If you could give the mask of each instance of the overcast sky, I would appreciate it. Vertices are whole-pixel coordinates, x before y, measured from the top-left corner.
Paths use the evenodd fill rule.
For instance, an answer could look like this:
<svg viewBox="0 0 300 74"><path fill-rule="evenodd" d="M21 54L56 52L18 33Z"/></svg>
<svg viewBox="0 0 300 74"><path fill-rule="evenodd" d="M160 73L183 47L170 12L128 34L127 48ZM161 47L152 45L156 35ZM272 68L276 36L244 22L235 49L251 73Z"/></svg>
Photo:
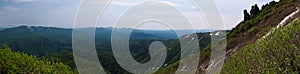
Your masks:
<svg viewBox="0 0 300 74"><path fill-rule="evenodd" d="M22 25L35 26L59 27L70 28L73 26L74 20L75 15L81 1L79 0L0 0L0 28L7 27L13 27ZM216 3L219 8L222 18L226 28L232 28L236 26L239 22L243 20L243 9L250 9L251 5L255 4L259 4L259 6L273 0L216 0ZM134 4L142 0L113 0L110 6L105 10L103 15L101 19L101 24L98 24L98 26L103 27L112 26L121 14ZM175 7L189 19L194 25L197 29L208 29L208 25L204 23L203 18L200 13L196 10L194 6L186 0L161 0L165 3ZM154 24L149 23L143 25L140 29L167 29ZM170 12L158 12L154 14L159 14L166 18L174 18L174 22L181 23L175 19ZM190 29L182 25L182 29ZM133 20L127 19L128 23ZM121 27L127 27L125 25Z"/></svg>

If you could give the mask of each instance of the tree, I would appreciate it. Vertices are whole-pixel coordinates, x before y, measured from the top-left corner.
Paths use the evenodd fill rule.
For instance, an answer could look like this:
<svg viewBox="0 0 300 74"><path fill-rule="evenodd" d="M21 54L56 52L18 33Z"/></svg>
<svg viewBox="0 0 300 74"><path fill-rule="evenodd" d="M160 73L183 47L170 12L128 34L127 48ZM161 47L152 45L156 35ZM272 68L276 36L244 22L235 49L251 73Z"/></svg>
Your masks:
<svg viewBox="0 0 300 74"><path fill-rule="evenodd" d="M26 54L22 52L12 52L8 46L6 45L4 45L3 48L0 48L0 74L37 74L64 74L77 73L77 72L70 69L70 67L62 63L58 62L50 62L46 60L42 60Z"/></svg>
<svg viewBox="0 0 300 74"><path fill-rule="evenodd" d="M260 10L257 4L253 5L255 6L252 6L250 11L251 15L252 16L253 16L257 15L260 11Z"/></svg>
<svg viewBox="0 0 300 74"><path fill-rule="evenodd" d="M272 6L278 3L279 2L273 1L272 0L269 4L271 5L269 6Z"/></svg>
<svg viewBox="0 0 300 74"><path fill-rule="evenodd" d="M262 9L264 9L270 5L268 3L264 5L263 4Z"/></svg>
<svg viewBox="0 0 300 74"><path fill-rule="evenodd" d="M249 20L250 19L250 15L246 9L242 12L244 12L244 21Z"/></svg>

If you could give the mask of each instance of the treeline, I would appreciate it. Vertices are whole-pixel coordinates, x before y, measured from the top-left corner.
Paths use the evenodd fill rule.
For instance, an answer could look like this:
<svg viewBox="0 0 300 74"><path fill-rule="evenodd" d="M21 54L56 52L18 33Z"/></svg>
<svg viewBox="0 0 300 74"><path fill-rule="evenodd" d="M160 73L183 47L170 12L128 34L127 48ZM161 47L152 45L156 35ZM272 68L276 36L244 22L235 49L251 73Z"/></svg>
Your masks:
<svg viewBox="0 0 300 74"><path fill-rule="evenodd" d="M261 9L259 8L257 4L256 4L251 7L250 14L247 10L246 8L243 12L244 14L244 21L248 20L253 17L257 15L260 11L270 6L272 6L278 4L278 2L274 1L272 1L262 6Z"/></svg>

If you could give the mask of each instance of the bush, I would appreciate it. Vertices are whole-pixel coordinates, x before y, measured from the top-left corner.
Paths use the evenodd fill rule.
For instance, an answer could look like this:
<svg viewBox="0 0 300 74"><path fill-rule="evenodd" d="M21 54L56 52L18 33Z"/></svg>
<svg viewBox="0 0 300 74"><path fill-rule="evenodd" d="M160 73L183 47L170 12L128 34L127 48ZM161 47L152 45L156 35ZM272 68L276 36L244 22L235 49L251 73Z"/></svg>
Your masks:
<svg viewBox="0 0 300 74"><path fill-rule="evenodd" d="M20 52L12 52L8 46L4 45L4 47L0 49L0 74L36 74L67 74L76 73L76 72L71 70L70 67L62 63L57 62L57 63L47 61L47 60L38 59L33 56L30 56L24 53Z"/></svg>

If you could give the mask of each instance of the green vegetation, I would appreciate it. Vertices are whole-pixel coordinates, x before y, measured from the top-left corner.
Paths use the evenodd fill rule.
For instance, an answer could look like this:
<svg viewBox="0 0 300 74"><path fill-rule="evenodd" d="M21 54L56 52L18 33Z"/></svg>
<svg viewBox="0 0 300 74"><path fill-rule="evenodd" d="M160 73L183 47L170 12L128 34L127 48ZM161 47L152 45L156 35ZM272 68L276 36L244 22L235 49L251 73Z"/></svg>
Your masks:
<svg viewBox="0 0 300 74"><path fill-rule="evenodd" d="M278 29L265 39L260 39L269 32L272 28L277 26L281 20L283 20L286 16L297 10L295 9L299 4L299 0L282 0L278 3L274 2L270 2L269 4L263 6L261 12L256 15L252 17L249 20L243 21L228 35L228 44L229 44L227 48L233 50L237 49L238 50L231 55L229 54L228 60L225 63L221 72L227 74L233 74L231 73L237 74L252 73L256 74L257 73L289 73L287 74L293 73L297 74L300 70L300 61L299 54L300 56L299 47L300 47L299 43L300 21L298 20L286 27ZM292 20L288 20L287 22L292 22Z"/></svg>
<svg viewBox="0 0 300 74"><path fill-rule="evenodd" d="M207 62L208 59L210 59L211 52L210 47L211 47L210 42L211 44L211 38L210 33L197 33L198 38L201 37L205 38L203 39L198 39L199 41L199 46L201 51L200 54L201 54L199 60L199 64L201 64ZM170 63L167 67L163 67L153 74L174 74L177 70L179 66L180 62L179 60L175 60L177 61L173 63ZM198 54L190 54L193 55L200 55ZM176 54L179 56L180 56L180 53ZM176 46L180 46L179 43L177 43L178 45ZM181 47L176 47L179 48ZM229 32L228 30L227 32Z"/></svg>
<svg viewBox="0 0 300 74"><path fill-rule="evenodd" d="M293 12L296 11L296 6L299 5L299 0L280 0L279 2L275 2L273 1L265 5L264 4L261 10L260 10L258 14L252 15L251 14L251 18L246 19L248 20L243 21L240 23L228 34L227 39L229 41L227 41L229 45L228 46L227 45L228 49L232 49L236 46L242 45L240 46L242 46L248 43L251 43L251 41L255 40L262 37L256 34L261 34L265 32L270 31L270 27L274 27L278 25L278 23L282 20L288 15Z"/></svg>
<svg viewBox="0 0 300 74"><path fill-rule="evenodd" d="M300 50L299 52L300 46L300 20L298 20L294 22L283 28L280 28L274 31L271 35L266 37L265 39L261 39L254 43L249 44L240 49L237 53L232 55L224 65L222 71L222 73L229 74L237 74L252 73L256 74L257 73L272 73L270 74L277 73L298 74L300 73Z"/></svg>
<svg viewBox="0 0 300 74"><path fill-rule="evenodd" d="M77 72L73 70L72 71L70 67L60 62L50 62L44 59L38 59L33 56L30 56L24 53L20 52L12 52L9 47L5 45L4 47L0 49L0 73L3 74L24 74L22 73L29 74L66 74L70 74L77 73Z"/></svg>
<svg viewBox="0 0 300 74"><path fill-rule="evenodd" d="M180 62L179 61L175 61L177 62L171 64L166 67L164 67L160 69L156 72L153 74L175 74L175 73L177 70L179 66Z"/></svg>
<svg viewBox="0 0 300 74"><path fill-rule="evenodd" d="M45 58L54 62L62 62L67 65L73 70L76 70L76 66L74 61L72 49L72 29L68 29L48 27L35 27L21 26L19 27L9 28L0 31L0 47L4 42L10 47L12 52L22 52L31 55L33 55L38 58ZM168 53L167 57L166 64L172 63L176 61L180 58L180 48L179 50L180 45L178 39L172 39L177 38L176 33L172 31L155 31L139 30L135 30L130 37L130 48L133 56L137 61L142 63L150 60L148 49L149 45L154 41L160 41L164 43L168 49ZM119 66L113 55L110 43L111 29L107 28L97 28L95 36L96 40L96 47L99 60L105 69L108 73L119 74L129 73ZM123 29L121 29L117 33L123 34Z"/></svg>

